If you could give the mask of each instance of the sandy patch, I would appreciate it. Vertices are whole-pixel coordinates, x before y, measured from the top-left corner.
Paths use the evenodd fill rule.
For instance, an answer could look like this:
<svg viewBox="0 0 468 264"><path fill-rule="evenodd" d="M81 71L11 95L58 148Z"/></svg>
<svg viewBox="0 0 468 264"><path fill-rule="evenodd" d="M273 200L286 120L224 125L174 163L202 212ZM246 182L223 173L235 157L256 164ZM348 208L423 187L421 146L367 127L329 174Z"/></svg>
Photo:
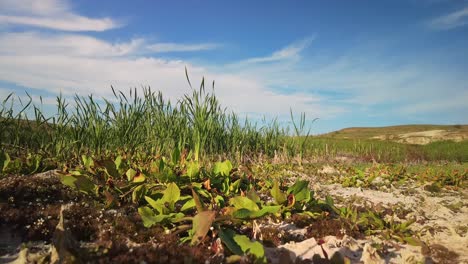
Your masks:
<svg viewBox="0 0 468 264"><path fill-rule="evenodd" d="M352 197L359 202L357 205L366 206L382 204L386 206L400 206L412 213L406 214L406 219L416 218L417 222L410 227L421 235L421 239L429 245L441 245L449 250L459 254L458 263L468 263L468 202L466 198L468 195L468 190L452 191L445 191L441 193L433 194L423 190L422 187L414 188L409 192L400 189L392 188L391 192L386 192L356 188L344 188L337 184L332 185L321 185L325 190L334 197L340 197L349 199ZM358 196L360 199L355 199Z"/></svg>
<svg viewBox="0 0 468 264"><path fill-rule="evenodd" d="M385 140L390 140L401 143L425 145L436 141L449 140L453 141L458 142L468 139L468 135L444 130L428 130L426 131L404 133L396 135L380 135L372 137L372 139Z"/></svg>

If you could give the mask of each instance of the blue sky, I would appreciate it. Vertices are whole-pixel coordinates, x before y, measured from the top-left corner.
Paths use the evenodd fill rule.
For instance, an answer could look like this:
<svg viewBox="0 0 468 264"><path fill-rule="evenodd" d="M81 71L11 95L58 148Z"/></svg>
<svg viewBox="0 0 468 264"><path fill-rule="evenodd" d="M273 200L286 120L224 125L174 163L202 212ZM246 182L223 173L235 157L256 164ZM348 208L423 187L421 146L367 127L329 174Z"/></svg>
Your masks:
<svg viewBox="0 0 468 264"><path fill-rule="evenodd" d="M288 121L290 107L295 112L305 112L310 119L321 118L312 125L312 133L320 133L352 126L376 126L425 123L442 124L468 123L468 0L346 1L132 1L0 0L0 94L2 98L11 92L23 97L25 90L35 97L42 96L45 104L53 105L55 96L61 92L66 96L94 94L99 97L109 98L112 94L110 86L125 91L132 87L151 86L173 100L189 91L183 68L188 68L193 83L199 82L203 76L216 82L215 91L224 106L238 113L255 119L263 116Z"/></svg>

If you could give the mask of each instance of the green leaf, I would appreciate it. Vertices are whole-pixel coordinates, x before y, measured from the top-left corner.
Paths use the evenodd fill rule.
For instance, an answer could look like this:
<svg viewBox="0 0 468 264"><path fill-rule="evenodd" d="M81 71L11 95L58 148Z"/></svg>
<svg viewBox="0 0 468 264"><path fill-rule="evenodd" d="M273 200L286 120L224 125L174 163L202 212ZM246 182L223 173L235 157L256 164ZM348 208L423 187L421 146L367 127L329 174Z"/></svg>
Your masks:
<svg viewBox="0 0 468 264"><path fill-rule="evenodd" d="M119 170L122 162L122 158L119 154L114 161L115 167L117 171Z"/></svg>
<svg viewBox="0 0 468 264"><path fill-rule="evenodd" d="M325 203L332 208L334 207L334 202L333 198L329 195L327 195L325 199Z"/></svg>
<svg viewBox="0 0 468 264"><path fill-rule="evenodd" d="M195 200L192 198L191 198L185 202L181 209L181 211L185 211L196 207Z"/></svg>
<svg viewBox="0 0 468 264"><path fill-rule="evenodd" d="M147 191L147 189L145 185L143 184L141 185L140 185L135 188L134 189L132 193L132 202L136 204L144 197Z"/></svg>
<svg viewBox="0 0 468 264"><path fill-rule="evenodd" d="M75 176L69 175L64 175L61 180L63 184L73 188L75 188L80 191L87 194L93 194L98 187L86 176L82 175L73 175Z"/></svg>
<svg viewBox="0 0 468 264"><path fill-rule="evenodd" d="M195 215L193 219L193 225L192 229L193 235L191 243L191 245L196 245L200 243L204 238L210 229L215 218L216 212L214 211L202 211Z"/></svg>
<svg viewBox="0 0 468 264"><path fill-rule="evenodd" d="M229 195L230 191L229 190L230 182L230 178L228 177L226 177L222 180L221 185L221 190L225 195Z"/></svg>
<svg viewBox="0 0 468 264"><path fill-rule="evenodd" d="M187 163L186 167L187 171L186 172L187 176L191 179L197 178L199 174L200 169L199 167L199 163L194 161L191 161Z"/></svg>
<svg viewBox="0 0 468 264"><path fill-rule="evenodd" d="M72 188L76 188L76 187L74 183L77 179L73 176L69 175L65 175L61 177L61 180L62 184L63 184Z"/></svg>
<svg viewBox="0 0 468 264"><path fill-rule="evenodd" d="M404 241L413 246L421 246L422 244L422 242L418 239L410 236L408 237L403 237Z"/></svg>
<svg viewBox="0 0 468 264"><path fill-rule="evenodd" d="M163 194L162 200L165 204L166 202L168 203L171 210L172 212L174 209L174 204L179 200L180 196L180 190L176 183L172 183L174 182L168 184L166 189Z"/></svg>
<svg viewBox="0 0 468 264"><path fill-rule="evenodd" d="M108 175L115 178L119 178L120 176L120 175L116 168L114 161L110 160L104 160L103 162L102 160L102 165L103 165Z"/></svg>
<svg viewBox="0 0 468 264"><path fill-rule="evenodd" d="M157 223L160 223L166 221L166 222L170 220L172 221L177 220L183 217L184 217L184 215L180 213L162 214L156 215L152 209L146 206L145 206L138 208L138 212L142 219L144 226L148 228Z"/></svg>
<svg viewBox="0 0 468 264"><path fill-rule="evenodd" d="M2 159L3 161L2 168L2 172L5 172L7 170L9 163L10 165L11 159L8 153L4 152L4 158Z"/></svg>
<svg viewBox="0 0 468 264"><path fill-rule="evenodd" d="M309 181L301 180L302 181L297 181L295 184L290 187L289 188L287 192L290 193L294 194L296 201L300 202L301 201L308 202L310 199L310 191L308 187L309 183Z"/></svg>
<svg viewBox="0 0 468 264"><path fill-rule="evenodd" d="M258 211L254 212L252 216L253 218L257 218L262 217L268 214L275 214L281 211L282 206L277 205L279 206L265 206Z"/></svg>
<svg viewBox="0 0 468 264"><path fill-rule="evenodd" d="M78 176L82 175L82 172L78 170L72 170L68 172L73 176Z"/></svg>
<svg viewBox="0 0 468 264"><path fill-rule="evenodd" d="M40 166L42 157L39 155L33 155L29 156L28 154L27 162L26 162L29 168L29 170L31 174L37 172Z"/></svg>
<svg viewBox="0 0 468 264"><path fill-rule="evenodd" d="M287 198L285 194L280 190L279 186L279 182L276 180L275 179L274 184L271 190L271 194L277 204L280 204L278 205L285 203L287 200Z"/></svg>
<svg viewBox="0 0 468 264"><path fill-rule="evenodd" d="M93 183L88 177L83 175L84 176L79 176L77 177L77 181L75 181L75 185L77 188L79 190L88 194L93 194L98 187L98 186Z"/></svg>
<svg viewBox="0 0 468 264"><path fill-rule="evenodd" d="M254 212L247 209L243 208L240 209L238 209L233 212L232 213L232 217L240 219L250 219L252 214Z"/></svg>
<svg viewBox="0 0 468 264"><path fill-rule="evenodd" d="M258 211L251 211L245 208L239 209L233 212L232 216L239 219L253 219L262 217L268 214L274 214L278 213L281 209L282 206L266 206L264 207Z"/></svg>
<svg viewBox="0 0 468 264"><path fill-rule="evenodd" d="M236 255L243 255L243 252L239 245L234 241L234 236L237 234L233 231L234 230L221 228L219 232L219 236L221 240L226 246L230 251Z"/></svg>
<svg viewBox="0 0 468 264"><path fill-rule="evenodd" d="M216 195L213 199L215 201L219 208L221 208L225 207L225 202L224 198L220 195Z"/></svg>
<svg viewBox="0 0 468 264"><path fill-rule="evenodd" d="M230 161L228 160L227 160L223 162L217 162L214 164L213 171L214 174L220 176L229 176L231 171L233 167Z"/></svg>
<svg viewBox="0 0 468 264"><path fill-rule="evenodd" d="M181 219L186 217L185 214L178 212L180 213L173 213L169 214L169 218L170 217L172 222L175 223L180 222L180 218Z"/></svg>
<svg viewBox="0 0 468 264"><path fill-rule="evenodd" d="M237 234L233 236L233 239L245 254L249 254L253 255L256 259L264 263L266 263L266 261L264 249L263 245L257 241L251 241L247 236L243 235L237 235Z"/></svg>
<svg viewBox="0 0 468 264"><path fill-rule="evenodd" d="M142 219L144 226L148 228L157 223L158 222L156 216L151 208L150 208L146 206L138 208L138 212Z"/></svg>
<svg viewBox="0 0 468 264"><path fill-rule="evenodd" d="M151 207L155 209L161 214L166 214L170 211L165 207L163 200L162 202L162 199L155 200L148 196L145 196L145 199Z"/></svg>
<svg viewBox="0 0 468 264"><path fill-rule="evenodd" d="M130 183L132 181L137 173L137 171L131 168L129 169L128 169L126 173L127 179Z"/></svg>
<svg viewBox="0 0 468 264"><path fill-rule="evenodd" d="M237 263L241 263L242 259L242 256L236 255L232 255L227 257L226 258L225 260L227 264Z"/></svg>
<svg viewBox="0 0 468 264"><path fill-rule="evenodd" d="M237 193L238 191L242 180L240 179L239 179L234 182L230 184L229 188L230 192Z"/></svg>
<svg viewBox="0 0 468 264"><path fill-rule="evenodd" d="M92 157L87 157L86 155L82 155L82 161L85 168L89 171L94 165L94 163Z"/></svg>
<svg viewBox="0 0 468 264"><path fill-rule="evenodd" d="M258 205L253 201L246 197L241 196L237 196L230 199L230 204L234 206L237 209L246 209L252 211L258 211L259 209Z"/></svg>
<svg viewBox="0 0 468 264"><path fill-rule="evenodd" d="M309 217L313 219L318 219L321 215L322 217L322 214L318 212L305 211L301 213L297 213L297 215L300 215Z"/></svg>
<svg viewBox="0 0 468 264"><path fill-rule="evenodd" d="M261 199L260 198L253 188L251 189L247 192L246 197L247 197L253 201L258 204L259 203L261 203Z"/></svg>
<svg viewBox="0 0 468 264"><path fill-rule="evenodd" d="M134 174L133 181L135 183L140 183L145 181L146 179L145 175L143 173L139 172L137 172L135 176Z"/></svg>

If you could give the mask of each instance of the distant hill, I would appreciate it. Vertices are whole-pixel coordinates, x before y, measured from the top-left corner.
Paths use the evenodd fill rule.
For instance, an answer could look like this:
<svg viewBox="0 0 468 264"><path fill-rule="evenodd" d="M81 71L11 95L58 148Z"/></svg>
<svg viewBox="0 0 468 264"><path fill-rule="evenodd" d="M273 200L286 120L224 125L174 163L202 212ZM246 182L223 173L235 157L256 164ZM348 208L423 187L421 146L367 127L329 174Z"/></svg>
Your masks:
<svg viewBox="0 0 468 264"><path fill-rule="evenodd" d="M468 125L398 125L400 126L377 127L355 127L347 128L321 135L323 137L346 139L365 139L388 140L402 143L415 144L427 144L436 141L449 140L459 142L459 141L468 140Z"/></svg>

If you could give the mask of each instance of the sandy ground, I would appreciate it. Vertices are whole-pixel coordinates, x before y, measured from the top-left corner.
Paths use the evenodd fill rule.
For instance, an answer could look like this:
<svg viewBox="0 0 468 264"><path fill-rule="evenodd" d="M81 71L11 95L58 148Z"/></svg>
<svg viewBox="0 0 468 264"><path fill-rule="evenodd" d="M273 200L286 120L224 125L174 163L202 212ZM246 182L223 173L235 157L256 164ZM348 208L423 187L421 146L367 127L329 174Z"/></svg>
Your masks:
<svg viewBox="0 0 468 264"><path fill-rule="evenodd" d="M468 263L468 235L467 231L468 223L467 190L463 190L459 192L447 191L443 191L436 196L422 189L421 187L412 189L411 194L404 194L403 190L392 188L389 193L380 191L370 190L363 190L359 188L343 188L339 185L335 184L336 185L322 186L330 194L335 197L349 198L354 197L363 197L362 203L372 205L382 204L385 206L401 206L405 209L412 212L406 215L406 220L415 217L417 221L411 227L411 229L421 234L421 240L429 244L437 244L443 246L459 255L458 259L459 263ZM448 207L459 204L459 208L451 209ZM398 261L394 263L402 263ZM406 253L404 251L400 254Z"/></svg>
<svg viewBox="0 0 468 264"><path fill-rule="evenodd" d="M446 140L451 140L457 142L464 141L462 140L468 139L468 135L464 134L442 130L429 130L427 131L416 132L397 134L399 135L381 135L373 137L374 139L385 140L390 140L401 143L414 144L418 144L422 145L437 141Z"/></svg>
<svg viewBox="0 0 468 264"><path fill-rule="evenodd" d="M311 180L311 186L319 196L331 195L334 199L352 203L357 206L369 208L381 207L388 208L399 208L408 213L401 219L394 214L395 221L404 221L415 218L416 222L409 227L419 235L420 240L425 243L421 246L412 246L400 243L384 241L375 236L369 236L364 239L356 240L345 235L342 239L332 236L325 237L321 247L317 242L316 237L297 243L289 243L278 247L287 250L267 250L272 263L287 263L289 259L293 264L296 259L311 259L316 254L325 258L323 251L327 252L328 256L332 256L335 252L339 252L353 263L468 263L468 190L464 189L456 191L446 190L436 193L425 191L423 187L404 187L396 188L392 186L382 191L350 187L346 189L339 184L320 184L320 178L312 176L301 175L290 179L293 183L297 178ZM383 256L378 254L373 246L377 243L389 243L390 250ZM321 172L329 174L337 173L331 166L324 166ZM302 230L296 230L299 234Z"/></svg>

